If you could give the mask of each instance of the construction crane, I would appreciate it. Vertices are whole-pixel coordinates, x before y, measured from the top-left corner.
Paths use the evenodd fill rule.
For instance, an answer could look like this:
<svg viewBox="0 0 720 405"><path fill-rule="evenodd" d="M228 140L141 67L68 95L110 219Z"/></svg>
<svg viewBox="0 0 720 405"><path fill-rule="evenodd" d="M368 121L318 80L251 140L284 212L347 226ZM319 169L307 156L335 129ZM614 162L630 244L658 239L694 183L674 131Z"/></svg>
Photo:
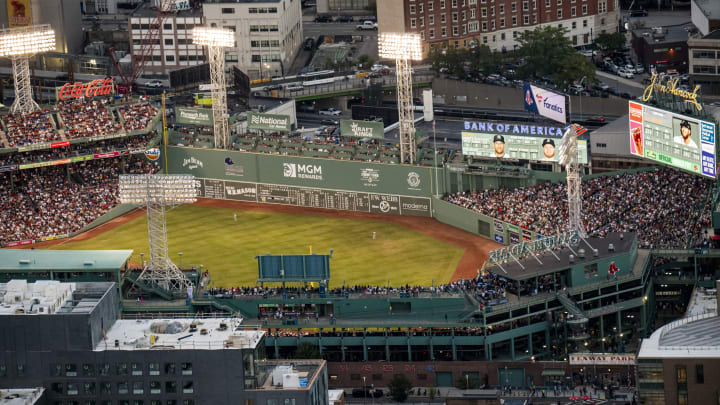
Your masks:
<svg viewBox="0 0 720 405"><path fill-rule="evenodd" d="M156 12L148 26L148 28L141 39L139 52L134 52L135 47L132 43L130 44L131 60L131 66L129 71L123 68L116 56L114 48L110 48L110 57L120 77L120 86L124 86L128 91L131 91L137 79L143 71L145 64L152 56L153 50L160 50L160 41L162 25L166 18L176 10L176 0L153 0L153 7Z"/></svg>

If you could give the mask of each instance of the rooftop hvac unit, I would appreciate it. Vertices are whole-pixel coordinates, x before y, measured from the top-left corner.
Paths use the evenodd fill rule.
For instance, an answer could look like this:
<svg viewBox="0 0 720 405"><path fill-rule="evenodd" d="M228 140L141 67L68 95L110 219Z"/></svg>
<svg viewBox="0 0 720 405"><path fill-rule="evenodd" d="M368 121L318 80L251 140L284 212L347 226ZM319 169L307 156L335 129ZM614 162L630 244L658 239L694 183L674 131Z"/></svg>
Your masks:
<svg viewBox="0 0 720 405"><path fill-rule="evenodd" d="M289 374L284 374L283 377L283 388L300 388L299 374L297 373L291 373Z"/></svg>

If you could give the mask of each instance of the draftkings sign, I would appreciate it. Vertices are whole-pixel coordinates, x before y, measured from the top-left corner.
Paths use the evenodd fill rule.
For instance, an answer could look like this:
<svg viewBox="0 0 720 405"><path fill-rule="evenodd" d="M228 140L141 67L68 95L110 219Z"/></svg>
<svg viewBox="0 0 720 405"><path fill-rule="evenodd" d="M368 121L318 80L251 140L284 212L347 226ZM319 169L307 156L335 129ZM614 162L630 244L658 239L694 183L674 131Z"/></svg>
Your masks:
<svg viewBox="0 0 720 405"><path fill-rule="evenodd" d="M384 126L382 122L355 120L340 120L341 136L350 137L363 138L384 139Z"/></svg>

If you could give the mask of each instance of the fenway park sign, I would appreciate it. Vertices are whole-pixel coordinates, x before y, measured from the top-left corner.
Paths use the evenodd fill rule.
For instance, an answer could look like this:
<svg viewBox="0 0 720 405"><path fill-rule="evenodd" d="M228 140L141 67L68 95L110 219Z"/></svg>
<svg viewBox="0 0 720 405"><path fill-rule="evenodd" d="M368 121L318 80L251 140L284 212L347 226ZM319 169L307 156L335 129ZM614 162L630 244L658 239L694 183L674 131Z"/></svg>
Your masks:
<svg viewBox="0 0 720 405"><path fill-rule="evenodd" d="M636 360L635 355L631 354L601 353L573 353L569 355L569 365L576 365L634 365Z"/></svg>
<svg viewBox="0 0 720 405"><path fill-rule="evenodd" d="M57 99L62 101L77 98L89 98L114 94L115 90L115 84L113 78L107 78L105 79L99 79L84 83L80 82L73 83L67 83L57 89Z"/></svg>

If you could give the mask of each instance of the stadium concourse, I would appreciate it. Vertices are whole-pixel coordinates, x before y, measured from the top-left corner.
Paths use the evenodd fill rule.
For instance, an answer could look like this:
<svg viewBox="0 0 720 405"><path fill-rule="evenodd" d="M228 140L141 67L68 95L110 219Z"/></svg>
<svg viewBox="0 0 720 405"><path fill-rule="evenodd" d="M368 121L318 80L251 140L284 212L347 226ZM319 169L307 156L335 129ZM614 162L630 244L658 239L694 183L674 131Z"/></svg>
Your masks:
<svg viewBox="0 0 720 405"><path fill-rule="evenodd" d="M142 152L159 142L158 132L151 127L159 112L145 100L129 99L96 98L91 100L76 100L59 103L56 107L27 114L9 114L1 118L0 146L7 148L0 152L0 247L59 237L78 231L117 205L118 175L122 173L150 173L158 170L158 165L143 158Z"/></svg>
<svg viewBox="0 0 720 405"><path fill-rule="evenodd" d="M609 232L638 232L640 245L645 248L684 248L700 246L708 241L706 231L710 226L711 182L696 176L671 169L663 168L637 173L597 177L583 181L583 223L589 236L605 236ZM544 235L552 235L567 227L567 192L565 183L549 183L525 188L472 191L448 194L444 200Z"/></svg>

